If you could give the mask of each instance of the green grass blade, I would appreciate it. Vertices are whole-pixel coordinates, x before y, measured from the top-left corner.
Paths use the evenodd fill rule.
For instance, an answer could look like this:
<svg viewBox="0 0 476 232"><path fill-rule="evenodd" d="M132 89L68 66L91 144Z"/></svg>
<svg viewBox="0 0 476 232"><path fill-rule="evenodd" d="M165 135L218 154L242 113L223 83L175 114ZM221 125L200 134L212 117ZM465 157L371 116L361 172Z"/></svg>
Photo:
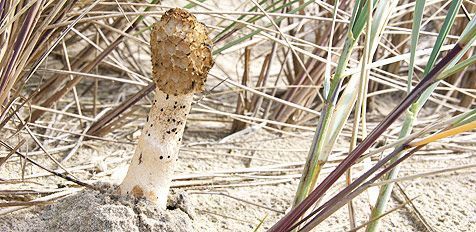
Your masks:
<svg viewBox="0 0 476 232"><path fill-rule="evenodd" d="M411 36L410 57L410 61L408 74L407 85L407 92L410 92L412 87L412 82L414 70L415 60L415 55L417 47L420 31L421 23L423 15L423 11L425 6L425 0L417 0L415 4L415 10L413 16L413 20Z"/></svg>
<svg viewBox="0 0 476 232"><path fill-rule="evenodd" d="M263 225L265 221L268 216L268 214L267 214L261 219L259 219L259 223L253 231L254 232L260 231L259 230Z"/></svg>
<svg viewBox="0 0 476 232"><path fill-rule="evenodd" d="M449 32L452 26L459 8L461 4L461 0L454 0L451 5L444 23L438 36L427 64L424 71L425 76L433 66L440 51L441 47ZM433 92L438 83L435 83L423 92L416 102L407 110L402 128L399 135L399 138L403 138L411 134L415 120L421 108ZM387 203L390 197L390 194L393 188L393 183L381 187L377 202L371 213L370 220L377 218L377 219L372 221L366 228L366 232L377 232L381 221L378 218L384 213ZM398 166L385 175L385 179L393 179L398 176L399 166ZM400 153L393 158L392 161L393 162L400 158L404 153ZM411 89L411 84L410 73L409 76L408 89ZM421 24L414 22L413 26L418 26ZM457 58L451 62L449 66L453 65ZM413 35L413 31L417 29L412 28L412 37ZM412 40L412 46L416 45ZM412 51L417 49L413 46ZM465 53L462 51L458 56ZM415 7L422 7L417 4ZM409 68L412 70L413 66Z"/></svg>
<svg viewBox="0 0 476 232"><path fill-rule="evenodd" d="M295 205L299 204L309 193L313 188L316 182L323 164L324 164L327 159L330 149L326 150L325 149L334 145L328 143L329 135L332 131L329 126L334 117L335 106L338 98L337 98L343 78L342 74L347 67L348 62L355 46L357 40L362 33L368 17L367 4L360 1L356 1L351 18L344 47L340 57L338 63L334 76L330 84L329 91L326 97L326 104L321 115L306 162L296 194L294 204ZM377 5L386 4L390 1L382 1ZM353 99L352 106L347 106L351 109L355 102Z"/></svg>
<svg viewBox="0 0 476 232"><path fill-rule="evenodd" d="M441 80L460 72L467 68L469 66L475 63L476 63L476 55L472 55L471 57L444 71L438 78L438 80Z"/></svg>
<svg viewBox="0 0 476 232"><path fill-rule="evenodd" d="M451 4L444 22L438 36L427 64L424 70L424 74L422 75L426 75L431 69L435 63L437 59L440 52L441 47L447 36L450 30L453 25L455 19L462 2L462 0L453 0Z"/></svg>

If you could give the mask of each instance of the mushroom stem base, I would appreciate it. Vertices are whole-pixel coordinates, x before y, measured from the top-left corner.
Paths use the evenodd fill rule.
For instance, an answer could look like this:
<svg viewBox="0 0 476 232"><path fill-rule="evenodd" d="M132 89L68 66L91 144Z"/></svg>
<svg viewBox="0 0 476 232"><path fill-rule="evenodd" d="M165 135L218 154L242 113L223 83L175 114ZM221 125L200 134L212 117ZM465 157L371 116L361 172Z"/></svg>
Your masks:
<svg viewBox="0 0 476 232"><path fill-rule="evenodd" d="M126 195L131 195L135 197L143 197L157 204L162 208L166 207L168 193L173 175L175 166L178 160L178 155L186 120L186 117L190 110L193 94L188 94L175 96L169 95L157 89L155 98L140 137L133 157L126 176L119 188L120 193Z"/></svg>

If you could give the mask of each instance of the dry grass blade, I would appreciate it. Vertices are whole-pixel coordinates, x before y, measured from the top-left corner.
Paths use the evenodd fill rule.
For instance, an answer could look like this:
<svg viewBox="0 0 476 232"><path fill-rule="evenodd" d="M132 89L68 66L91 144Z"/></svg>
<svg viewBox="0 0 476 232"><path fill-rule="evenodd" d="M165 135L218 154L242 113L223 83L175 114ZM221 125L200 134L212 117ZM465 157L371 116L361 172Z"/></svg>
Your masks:
<svg viewBox="0 0 476 232"><path fill-rule="evenodd" d="M30 163L54 175L64 179L75 183L81 186L83 186L94 189L94 187L93 186L89 184L76 179L66 175L49 169L40 164L21 153L17 151L14 150L11 146L0 140L0 143L5 147L9 149Z"/></svg>

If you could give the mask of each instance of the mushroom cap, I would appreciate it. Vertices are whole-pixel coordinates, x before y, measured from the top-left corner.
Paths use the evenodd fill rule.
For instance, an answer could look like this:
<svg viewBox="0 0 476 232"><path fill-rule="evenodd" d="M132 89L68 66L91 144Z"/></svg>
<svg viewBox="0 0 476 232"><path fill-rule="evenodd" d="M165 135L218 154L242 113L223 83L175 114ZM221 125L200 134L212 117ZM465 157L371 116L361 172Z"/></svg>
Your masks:
<svg viewBox="0 0 476 232"><path fill-rule="evenodd" d="M197 21L196 17L185 10L178 8L168 10L162 17L161 20L153 25L151 36L152 66L152 73L153 79L159 89L167 94L178 95L200 92L203 91L208 72L213 65L213 61L211 52L212 42L208 37L208 33L206 27L201 23Z"/></svg>

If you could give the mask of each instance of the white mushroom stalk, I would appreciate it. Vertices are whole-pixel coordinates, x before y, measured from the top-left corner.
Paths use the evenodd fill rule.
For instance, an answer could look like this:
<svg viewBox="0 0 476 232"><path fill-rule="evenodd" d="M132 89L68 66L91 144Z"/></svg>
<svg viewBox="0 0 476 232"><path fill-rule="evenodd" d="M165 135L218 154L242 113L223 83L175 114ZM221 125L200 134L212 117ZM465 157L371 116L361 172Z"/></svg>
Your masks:
<svg viewBox="0 0 476 232"><path fill-rule="evenodd" d="M213 64L211 53L211 43L205 26L197 21L195 17L186 11L176 8L166 12L158 23L154 24L151 35L152 69L153 80L156 84L156 95L139 140L127 174L119 188L120 193L140 197L144 197L162 207L166 207L167 197L174 172L174 168L178 159L178 155L187 116L190 110L194 93L203 91L204 86L208 72Z"/></svg>

